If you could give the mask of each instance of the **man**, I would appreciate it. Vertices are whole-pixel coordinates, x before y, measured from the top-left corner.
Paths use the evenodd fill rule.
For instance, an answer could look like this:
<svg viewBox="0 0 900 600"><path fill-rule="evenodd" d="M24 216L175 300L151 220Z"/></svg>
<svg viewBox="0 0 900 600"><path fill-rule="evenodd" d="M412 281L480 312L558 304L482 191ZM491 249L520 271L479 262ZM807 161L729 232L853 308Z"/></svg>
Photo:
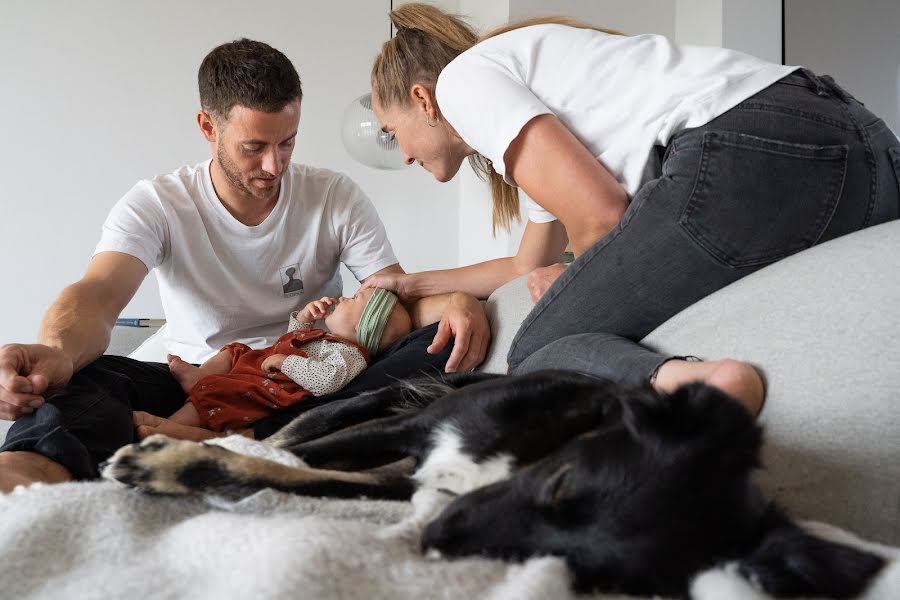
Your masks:
<svg viewBox="0 0 900 600"><path fill-rule="evenodd" d="M255 347L267 345L285 331L288 314L316 297L340 295L342 286L338 268L342 261L360 281L377 274L402 273L373 206L354 183L343 175L290 162L299 123L302 92L299 76L287 56L265 44L245 39L218 46L203 60L199 72L201 108L196 120L212 151L212 160L137 184L121 199L107 218L101 239L82 279L63 290L43 319L37 344L8 344L0 348L0 418L16 420L0 452L0 493L34 481L56 482L97 476L97 465L120 446L133 441L132 410L167 416L184 403L184 393L165 365L103 355L115 321L151 269L156 269L166 318L169 350L190 362L201 362L228 342L241 341ZM483 311L472 297L455 295L425 299L410 308L416 327L440 320L434 340L414 336L399 352L385 356L354 389L415 373L429 362L426 352L439 353L454 336L453 353L429 360L435 366L446 360L447 371L472 369L483 359L489 335Z"/></svg>

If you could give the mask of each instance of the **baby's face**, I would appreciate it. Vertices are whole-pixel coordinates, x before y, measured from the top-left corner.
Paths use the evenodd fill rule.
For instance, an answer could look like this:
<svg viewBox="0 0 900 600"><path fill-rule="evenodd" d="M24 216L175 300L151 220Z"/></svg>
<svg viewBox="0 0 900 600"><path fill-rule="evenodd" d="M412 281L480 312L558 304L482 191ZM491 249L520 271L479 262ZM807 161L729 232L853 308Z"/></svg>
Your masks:
<svg viewBox="0 0 900 600"><path fill-rule="evenodd" d="M370 298L374 292L374 288L367 288L357 292L353 297L347 298L343 297L338 299L338 303L330 314L326 315L324 321L330 332L338 336L353 340L357 340L357 326L364 310Z"/></svg>

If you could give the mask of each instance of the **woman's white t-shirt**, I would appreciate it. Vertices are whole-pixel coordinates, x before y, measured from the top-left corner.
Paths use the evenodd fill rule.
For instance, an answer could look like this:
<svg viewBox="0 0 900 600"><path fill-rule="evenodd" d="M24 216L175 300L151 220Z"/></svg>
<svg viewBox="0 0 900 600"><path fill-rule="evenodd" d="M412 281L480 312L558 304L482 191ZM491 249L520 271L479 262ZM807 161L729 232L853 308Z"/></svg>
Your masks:
<svg viewBox="0 0 900 600"><path fill-rule="evenodd" d="M206 162L138 183L115 205L104 224L102 236L94 252L117 251L139 258L151 271L155 268L166 321L166 349L189 362L201 363L226 344L239 341L255 348L269 346L283 333L286 315L323 296L340 296L343 288L339 267L343 262L359 281L397 261L374 206L355 183L341 173L292 163L283 176L279 197L274 209L259 226L246 226L231 215L216 196Z"/></svg>
<svg viewBox="0 0 900 600"><path fill-rule="evenodd" d="M679 45L660 35L621 36L550 23L521 28L484 40L458 56L442 70L436 85L436 100L444 117L468 145L491 161L495 170L514 186L502 157L523 126L536 116L552 113L606 166L632 197L647 180L658 176L650 160L654 145L666 145L673 134L684 129L703 125L798 68L770 63L743 53L722 48ZM553 220L553 216L529 200L529 219L538 222Z"/></svg>

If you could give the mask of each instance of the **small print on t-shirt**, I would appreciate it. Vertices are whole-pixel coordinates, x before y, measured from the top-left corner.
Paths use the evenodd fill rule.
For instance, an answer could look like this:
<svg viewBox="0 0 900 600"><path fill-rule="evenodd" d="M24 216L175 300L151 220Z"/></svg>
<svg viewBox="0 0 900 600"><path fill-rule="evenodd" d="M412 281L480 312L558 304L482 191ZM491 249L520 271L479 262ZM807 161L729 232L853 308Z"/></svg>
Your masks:
<svg viewBox="0 0 900 600"><path fill-rule="evenodd" d="M299 263L298 264L287 266L280 269L281 278L283 290L283 295L287 297L299 295L304 290L303 282L300 276Z"/></svg>

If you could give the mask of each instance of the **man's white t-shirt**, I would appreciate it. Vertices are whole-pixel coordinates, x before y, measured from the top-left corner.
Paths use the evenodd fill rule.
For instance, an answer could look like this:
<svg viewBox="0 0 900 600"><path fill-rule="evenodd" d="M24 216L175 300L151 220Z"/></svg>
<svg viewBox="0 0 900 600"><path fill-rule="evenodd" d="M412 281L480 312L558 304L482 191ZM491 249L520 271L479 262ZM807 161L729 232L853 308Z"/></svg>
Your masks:
<svg viewBox="0 0 900 600"><path fill-rule="evenodd" d="M553 114L606 166L632 197L648 179L659 176L650 160L654 145L666 145L675 132L703 125L798 68L773 64L743 53L722 48L679 45L660 35L615 36L598 31L553 24L523 27L484 40L458 56L442 70L436 85L436 100L444 117L469 146L493 162L493 168L515 186L505 170L504 153L525 124L540 114ZM529 200L529 219L544 223L555 217Z"/></svg>
<svg viewBox="0 0 900 600"><path fill-rule="evenodd" d="M253 227L242 224L230 214L215 195L207 162L137 183L115 206L104 223L102 237L94 252L117 251L139 258L151 270L156 269L161 299L166 319L166 349L189 362L201 363L226 344L237 341L255 348L271 345L283 333L286 317L316 298L341 295L343 287L338 265L343 262L359 281L397 261L374 206L355 183L340 173L293 163L284 174L277 205L262 223Z"/></svg>

